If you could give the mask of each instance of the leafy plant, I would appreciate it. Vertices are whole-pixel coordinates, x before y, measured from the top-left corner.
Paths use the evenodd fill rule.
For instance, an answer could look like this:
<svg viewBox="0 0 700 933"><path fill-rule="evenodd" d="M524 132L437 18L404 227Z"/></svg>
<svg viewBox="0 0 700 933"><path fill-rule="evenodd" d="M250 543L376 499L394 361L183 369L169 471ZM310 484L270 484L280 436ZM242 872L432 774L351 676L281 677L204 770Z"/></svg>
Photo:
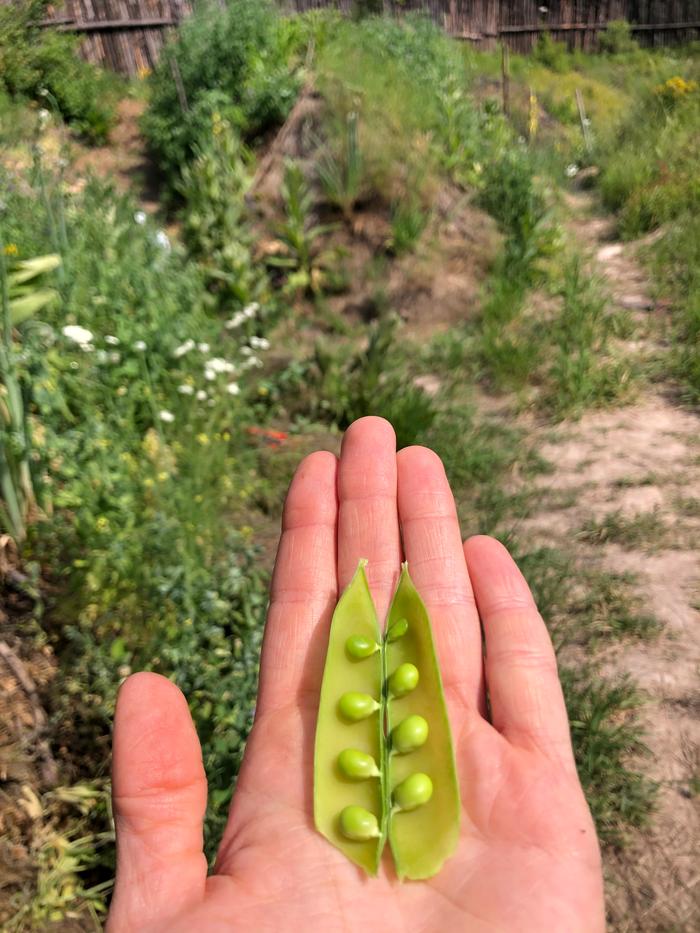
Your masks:
<svg viewBox="0 0 700 933"><path fill-rule="evenodd" d="M319 159L317 170L322 187L329 202L341 210L346 219L350 218L352 211L363 193L363 161L359 143L358 124L358 113L352 110L347 116L345 128L340 149L336 154L328 151Z"/></svg>
<svg viewBox="0 0 700 933"><path fill-rule="evenodd" d="M58 256L50 255L8 263L7 255L17 249L13 244L3 245L0 238L0 286L3 316L2 335L0 342L0 458L0 520L17 542L22 542L26 535L26 523L36 506L31 466L31 434L27 417L26 396L15 359L16 350L13 339L16 327L58 298L57 292L50 288L38 288L35 280L57 268L61 264Z"/></svg>
<svg viewBox="0 0 700 933"><path fill-rule="evenodd" d="M332 225L315 224L312 216L314 200L313 194L304 176L303 170L297 161L287 160L282 185L280 191L285 210L285 219L276 228L277 240L276 251L267 261L270 266L288 270L286 286L290 291L307 290L317 294L323 289L327 276L327 270L332 269L336 254L319 254L318 241L333 229Z"/></svg>
<svg viewBox="0 0 700 933"><path fill-rule="evenodd" d="M391 218L391 237L389 247L398 255L412 250L420 238L429 220L429 214L417 200L409 197L404 201L400 201L392 205Z"/></svg>
<svg viewBox="0 0 700 933"><path fill-rule="evenodd" d="M265 287L265 279L256 268L251 258L251 237L247 225L247 215L244 197L251 181L245 158L245 151L237 131L216 111L206 132L202 134L193 161L184 167L178 189L184 200L182 213L184 240L192 256L197 259L218 304L247 305L260 299Z"/></svg>

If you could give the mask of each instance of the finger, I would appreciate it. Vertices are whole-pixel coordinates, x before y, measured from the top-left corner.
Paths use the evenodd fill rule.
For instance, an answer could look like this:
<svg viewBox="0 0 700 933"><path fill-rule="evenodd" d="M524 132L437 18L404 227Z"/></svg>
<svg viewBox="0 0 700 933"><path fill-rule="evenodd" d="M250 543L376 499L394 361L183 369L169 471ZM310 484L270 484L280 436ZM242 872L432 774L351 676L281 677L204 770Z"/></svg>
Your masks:
<svg viewBox="0 0 700 933"><path fill-rule="evenodd" d="M203 897L208 866L203 851L203 823L207 790L199 743L184 696L174 684L159 675L143 673L134 675L123 684L117 699L113 746L113 800L117 845L116 883L108 927L110 931L144 929L150 921L162 920L197 902Z"/></svg>
<svg viewBox="0 0 700 933"><path fill-rule="evenodd" d="M307 456L296 470L285 503L280 540L271 589L271 602L266 623L261 663L258 714L309 698L316 699L320 688L320 676L327 637L313 637L317 629L326 632L337 596L336 553L337 503L337 459L332 453L320 451Z"/></svg>
<svg viewBox="0 0 700 933"><path fill-rule="evenodd" d="M465 542L465 555L484 631L486 647L485 671L494 725L512 744L535 749L573 768L573 757L566 710L551 639L525 580L504 546L494 539L479 535Z"/></svg>
<svg viewBox="0 0 700 933"><path fill-rule="evenodd" d="M361 558L368 559L366 573L381 625L386 615L400 570L401 554L396 495L397 489L396 442L393 428L386 420L375 417L366 417L354 422L347 430L343 439L338 476L339 504L338 529L338 581L340 590L344 589L351 579Z"/></svg>
<svg viewBox="0 0 700 933"><path fill-rule="evenodd" d="M432 451L423 447L408 447L398 453L398 509L405 555L412 578L431 616L445 689L450 699L466 709L483 709L483 668L480 624L465 559L454 499L440 458Z"/></svg>

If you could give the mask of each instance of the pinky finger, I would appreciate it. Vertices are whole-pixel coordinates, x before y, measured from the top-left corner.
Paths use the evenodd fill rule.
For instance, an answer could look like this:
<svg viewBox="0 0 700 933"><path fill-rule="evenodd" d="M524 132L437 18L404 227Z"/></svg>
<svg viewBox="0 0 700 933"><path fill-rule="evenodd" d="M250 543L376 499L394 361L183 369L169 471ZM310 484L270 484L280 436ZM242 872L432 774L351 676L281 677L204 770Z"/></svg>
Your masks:
<svg viewBox="0 0 700 933"><path fill-rule="evenodd" d="M494 726L514 745L535 749L571 769L575 768L566 709L553 646L545 624L538 611L526 581L505 547L494 539L478 535L465 543L465 555L485 636L485 670Z"/></svg>

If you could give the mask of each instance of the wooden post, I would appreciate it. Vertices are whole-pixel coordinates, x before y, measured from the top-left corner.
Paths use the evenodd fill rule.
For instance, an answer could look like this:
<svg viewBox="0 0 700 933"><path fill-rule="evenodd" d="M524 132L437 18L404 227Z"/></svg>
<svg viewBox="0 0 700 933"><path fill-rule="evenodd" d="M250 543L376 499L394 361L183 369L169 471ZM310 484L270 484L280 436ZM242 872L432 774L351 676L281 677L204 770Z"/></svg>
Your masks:
<svg viewBox="0 0 700 933"><path fill-rule="evenodd" d="M583 138L587 151L590 153L592 149L592 139L591 137L589 121L586 114L585 105L583 100L583 96L579 88L576 88L575 94Z"/></svg>
<svg viewBox="0 0 700 933"><path fill-rule="evenodd" d="M502 85L503 111L505 115L509 115L510 111L510 74L509 49L506 41L502 40L501 46L502 50Z"/></svg>
<svg viewBox="0 0 700 933"><path fill-rule="evenodd" d="M179 101L183 115L189 111L189 106L183 81L177 60L174 55L170 59L171 73L176 86Z"/></svg>

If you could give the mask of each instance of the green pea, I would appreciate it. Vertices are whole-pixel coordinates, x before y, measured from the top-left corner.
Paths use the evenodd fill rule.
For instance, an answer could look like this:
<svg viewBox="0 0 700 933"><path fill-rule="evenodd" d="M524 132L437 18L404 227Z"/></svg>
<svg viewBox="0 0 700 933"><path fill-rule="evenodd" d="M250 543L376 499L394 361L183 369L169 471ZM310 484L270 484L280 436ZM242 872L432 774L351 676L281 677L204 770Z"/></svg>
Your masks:
<svg viewBox="0 0 700 933"><path fill-rule="evenodd" d="M376 652L380 650L380 647L374 639L370 639L360 635L352 635L347 640L345 646L347 654L352 658L356 660L360 660L365 659L371 656Z"/></svg>
<svg viewBox="0 0 700 933"><path fill-rule="evenodd" d="M416 666L409 662L400 665L389 678L388 683L390 694L398 698L407 694L415 689L419 681L419 672Z"/></svg>
<svg viewBox="0 0 700 933"><path fill-rule="evenodd" d="M396 641L405 635L408 630L408 620L405 618L401 618L390 626L387 631L386 639L388 642L392 642Z"/></svg>
<svg viewBox="0 0 700 933"><path fill-rule="evenodd" d="M371 755L356 749L349 748L343 750L338 757L338 764L341 771L346 777L356 780L364 780L381 775L375 760Z"/></svg>
<svg viewBox="0 0 700 933"><path fill-rule="evenodd" d="M397 808L404 811L412 811L428 802L431 798L433 793L433 784L429 776L421 772L417 772L408 777L395 788L393 798Z"/></svg>
<svg viewBox="0 0 700 933"><path fill-rule="evenodd" d="M429 726L424 717L415 714L407 717L398 724L391 732L391 749L401 754L405 754L414 751L424 745L428 738Z"/></svg>
<svg viewBox="0 0 700 933"><path fill-rule="evenodd" d="M366 841L381 838L377 819L374 814L362 807L351 805L344 808L339 816L340 830L345 838L355 841Z"/></svg>
<svg viewBox="0 0 700 933"><path fill-rule="evenodd" d="M349 692L342 695L339 702L338 707L341 714L345 719L355 722L360 721L367 718L380 708L380 704L376 701L368 694L353 692Z"/></svg>

